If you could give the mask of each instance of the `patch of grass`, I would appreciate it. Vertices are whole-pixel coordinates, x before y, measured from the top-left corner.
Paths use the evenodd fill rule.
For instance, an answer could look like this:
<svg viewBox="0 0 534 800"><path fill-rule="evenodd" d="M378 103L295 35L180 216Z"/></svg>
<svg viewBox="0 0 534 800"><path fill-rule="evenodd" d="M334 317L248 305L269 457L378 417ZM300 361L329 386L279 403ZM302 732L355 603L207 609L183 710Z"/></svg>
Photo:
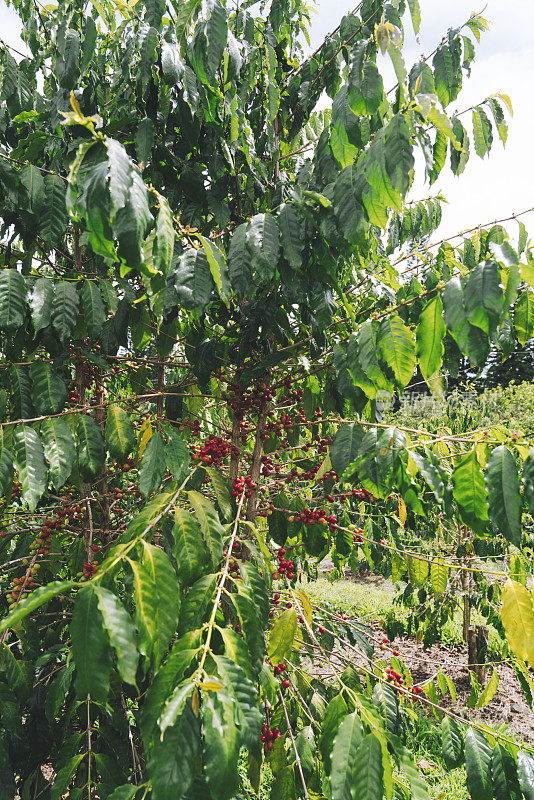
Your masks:
<svg viewBox="0 0 534 800"><path fill-rule="evenodd" d="M302 588L312 601L319 603L329 602L342 612L350 611L355 617L366 616L369 620L382 619L391 607L393 596L390 588L371 585L365 585L346 580L341 580L331 583L324 578L319 580L302 584Z"/></svg>

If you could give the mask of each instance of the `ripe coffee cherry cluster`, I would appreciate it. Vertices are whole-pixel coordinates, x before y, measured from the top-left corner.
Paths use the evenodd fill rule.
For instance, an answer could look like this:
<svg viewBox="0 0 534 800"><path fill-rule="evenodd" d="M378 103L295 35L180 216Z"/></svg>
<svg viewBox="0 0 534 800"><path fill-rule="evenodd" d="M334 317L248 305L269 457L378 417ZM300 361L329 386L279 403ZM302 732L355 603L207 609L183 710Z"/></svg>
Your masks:
<svg viewBox="0 0 534 800"><path fill-rule="evenodd" d="M98 562L94 561L92 563L86 562L83 563L83 572L82 579L88 580L93 577L96 573L98 568Z"/></svg>
<svg viewBox="0 0 534 800"><path fill-rule="evenodd" d="M80 396L78 392L74 389L69 390L69 401L72 403L77 404L80 400Z"/></svg>
<svg viewBox="0 0 534 800"><path fill-rule="evenodd" d="M278 606L280 602L280 595L277 591L271 599L270 602L271 605ZM274 610L270 610L269 613L269 617L272 618L274 617Z"/></svg>
<svg viewBox="0 0 534 800"><path fill-rule="evenodd" d="M337 516L333 514L328 514L325 509L319 509L312 511L308 508L304 509L299 515L290 515L288 519L291 522L295 521L307 524L320 524L329 527L330 532L335 532L337 525Z"/></svg>
<svg viewBox="0 0 534 800"><path fill-rule="evenodd" d="M261 474L265 475L267 476L271 474L275 471L275 466L272 457L269 455L263 455L261 458L262 467L261 468ZM281 465L276 465L278 472Z"/></svg>
<svg viewBox="0 0 534 800"><path fill-rule="evenodd" d="M231 452L238 456L240 452L239 448L235 447L228 441L222 438L211 435L203 445L195 450L192 456L194 460L199 460L207 466L218 465L222 460L226 459Z"/></svg>
<svg viewBox="0 0 534 800"><path fill-rule="evenodd" d="M274 741L281 735L280 731L277 726L271 730L267 724L263 724L261 731L260 740L263 744L265 753L272 751L274 748Z"/></svg>
<svg viewBox="0 0 534 800"><path fill-rule="evenodd" d="M187 426L192 434L196 436L200 433L200 422L198 419L194 419L190 420L189 418L185 418L180 422L179 429L180 431L184 431Z"/></svg>
<svg viewBox="0 0 534 800"><path fill-rule="evenodd" d="M357 544L359 544L363 543L362 535L364 531L361 527L355 528L354 526L350 526L350 529L354 531L353 536L353 542Z"/></svg>
<svg viewBox="0 0 534 800"><path fill-rule="evenodd" d="M383 679L391 683L396 686L403 686L404 682L402 676L396 671L389 667L385 669L382 675Z"/></svg>
<svg viewBox="0 0 534 800"><path fill-rule="evenodd" d="M294 579L294 565L292 561L288 559L287 561L285 558L286 552L285 548L281 547L278 551L278 573L287 577L290 581Z"/></svg>
<svg viewBox="0 0 534 800"><path fill-rule="evenodd" d="M287 666L285 663L281 662L279 664L274 666L273 669L274 675L277 676L281 674L287 670Z"/></svg>
<svg viewBox="0 0 534 800"><path fill-rule="evenodd" d="M269 388L265 383L261 383L256 386L246 388L238 383L228 383L226 392L222 393L222 398L227 401L228 406L241 418L248 411L259 409L263 402L272 400L275 396L275 391Z"/></svg>
<svg viewBox="0 0 534 800"><path fill-rule="evenodd" d="M249 499L252 495L252 493L257 487L257 483L252 480L250 476L240 477L239 476L235 479L231 493L234 498L240 497L245 489L245 497Z"/></svg>

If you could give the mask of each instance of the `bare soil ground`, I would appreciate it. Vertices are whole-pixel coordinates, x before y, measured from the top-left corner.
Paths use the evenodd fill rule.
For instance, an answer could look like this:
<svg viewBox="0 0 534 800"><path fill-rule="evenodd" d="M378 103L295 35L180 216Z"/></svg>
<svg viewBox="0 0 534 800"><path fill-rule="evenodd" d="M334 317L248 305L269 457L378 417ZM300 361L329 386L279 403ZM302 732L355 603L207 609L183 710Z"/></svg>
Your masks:
<svg viewBox="0 0 534 800"><path fill-rule="evenodd" d="M534 713L529 707L512 666L508 663L488 663L486 681L491 677L494 666L499 676L499 685L494 698L482 709L466 709L466 703L471 691L470 678L467 666L468 659L466 646L435 644L426 650L413 638L397 638L392 645L412 674L414 683L424 683L439 672L449 676L454 683L457 693L457 698L455 704L448 694L439 701L442 705L469 719L477 720L496 728L506 726L513 737L530 745L534 744ZM392 582L375 575L361 576L347 570L345 578L372 590L378 588L384 591L391 591L392 597L395 591ZM378 648L383 636L383 631L378 623L367 620L373 630L375 643ZM332 566L325 560L321 565L321 572L328 572ZM384 655L387 661L391 653L385 650ZM354 656L355 664L360 660L358 656ZM530 669L531 674L534 679L534 670ZM363 655L360 663L366 662Z"/></svg>

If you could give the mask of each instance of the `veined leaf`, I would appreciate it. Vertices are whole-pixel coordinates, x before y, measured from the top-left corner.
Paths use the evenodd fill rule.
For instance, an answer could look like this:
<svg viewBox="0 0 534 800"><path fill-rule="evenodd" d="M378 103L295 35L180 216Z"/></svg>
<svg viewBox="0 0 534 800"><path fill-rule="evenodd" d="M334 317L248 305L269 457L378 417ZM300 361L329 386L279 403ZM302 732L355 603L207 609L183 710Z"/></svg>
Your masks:
<svg viewBox="0 0 534 800"><path fill-rule="evenodd" d="M467 786L473 800L492 800L493 794L492 788L491 769L492 750L484 734L474 729L469 729L465 738L465 757L467 777Z"/></svg>
<svg viewBox="0 0 534 800"><path fill-rule="evenodd" d="M229 281L227 275L228 271L225 254L212 242L199 234L199 238L202 243L210 269L212 277L220 297L224 302L228 303L229 297Z"/></svg>
<svg viewBox="0 0 534 800"><path fill-rule="evenodd" d="M504 625L507 639L511 648L518 657L534 666L534 612L531 595L523 585L509 579L505 583L502 595L502 621Z"/></svg>
<svg viewBox="0 0 534 800"><path fill-rule="evenodd" d="M142 493L146 498L159 488L165 469L165 451L163 438L159 432L155 432L151 437L144 451L140 461L139 472L139 486Z"/></svg>
<svg viewBox="0 0 534 800"><path fill-rule="evenodd" d="M65 419L49 417L41 422L41 435L44 447L44 454L50 465L50 478L56 491L62 487L70 475L74 466L76 455L74 438L71 429Z"/></svg>
<svg viewBox="0 0 534 800"><path fill-rule="evenodd" d="M46 174L44 178L44 184L45 202L40 216L39 233L44 242L49 246L55 246L60 245L65 235L67 224L67 216L65 198L66 184L63 178L58 175L52 174Z"/></svg>
<svg viewBox="0 0 534 800"><path fill-rule="evenodd" d="M189 585L199 578L208 559L208 553L199 524L191 513L178 507L175 512L175 524L173 530L173 535L175 544L173 552L177 562L180 581L185 585Z"/></svg>
<svg viewBox="0 0 534 800"><path fill-rule="evenodd" d="M427 303L421 314L416 332L417 355L423 378L426 380L434 375L440 370L444 351L443 341L446 331L446 327L443 318L443 305L441 297L437 296Z"/></svg>
<svg viewBox="0 0 534 800"><path fill-rule="evenodd" d="M95 479L102 471L105 458L105 450L104 443L100 428L96 422L90 415L84 414L77 414L75 418L76 420L76 444L79 469L83 479L89 482Z"/></svg>
<svg viewBox="0 0 534 800"><path fill-rule="evenodd" d="M274 277L278 261L279 249L279 232L275 218L269 213L254 215L248 226L246 236L247 246L252 268L260 282L265 283L269 281Z"/></svg>
<svg viewBox="0 0 534 800"><path fill-rule="evenodd" d="M518 770L514 759L501 745L496 744L493 750L491 768L493 789L495 800L521 800L522 796L518 778Z"/></svg>
<svg viewBox="0 0 534 800"><path fill-rule="evenodd" d="M519 489L519 479L514 454L506 447L502 445L493 450L487 463L486 480L488 496L490 518L504 537L518 548L521 543L521 510L522 504Z"/></svg>
<svg viewBox="0 0 534 800"><path fill-rule="evenodd" d="M514 314L514 325L518 341L521 345L525 345L534 335L534 293L527 289L520 296L516 304Z"/></svg>
<svg viewBox="0 0 534 800"><path fill-rule="evenodd" d="M105 440L112 458L119 463L123 464L133 449L135 444L135 436L133 424L127 413L117 405L113 404L108 407L105 428Z"/></svg>
<svg viewBox="0 0 534 800"><path fill-rule="evenodd" d="M34 330L37 333L44 328L48 327L51 322L52 303L54 294L53 281L47 278L39 278L36 281L29 295L29 302Z"/></svg>
<svg viewBox="0 0 534 800"><path fill-rule="evenodd" d="M356 753L354 763L352 785L352 797L361 800L379 800L383 794L383 780L384 772L382 762L382 750L379 739L373 734L367 734L359 746Z"/></svg>
<svg viewBox="0 0 534 800"><path fill-rule="evenodd" d="M200 493L196 491L188 491L188 498L195 511L195 517L199 524L207 547L210 554L213 567L217 568L223 553L223 540L224 530L221 524L217 513L213 505L210 500Z"/></svg>
<svg viewBox="0 0 534 800"><path fill-rule="evenodd" d="M430 566L430 577L432 589L436 596L441 596L446 590L448 581L449 571L447 564L441 558L434 558Z"/></svg>
<svg viewBox="0 0 534 800"><path fill-rule="evenodd" d="M291 654L292 649L297 627L297 619L295 609L286 609L277 619L272 628L269 634L267 652L270 660L276 664L280 662Z"/></svg>
<svg viewBox="0 0 534 800"><path fill-rule="evenodd" d="M15 269L2 269L0 272L0 329L7 331L12 331L22 326L24 322L26 301L26 289L24 280L21 274Z"/></svg>
<svg viewBox="0 0 534 800"><path fill-rule="evenodd" d="M10 415L13 420L22 420L32 418L34 415L31 386L29 375L27 371L23 366L15 364L11 364L9 371L11 390L11 404Z"/></svg>
<svg viewBox="0 0 534 800"><path fill-rule="evenodd" d="M116 653L118 670L121 677L126 683L135 686L138 657L136 646L136 632L131 618L115 594L101 586L95 586L94 591L96 595L98 608L102 616L104 628L106 629L110 644Z"/></svg>
<svg viewBox="0 0 534 800"><path fill-rule="evenodd" d="M103 325L106 320L107 316L99 287L95 281L87 280L82 283L81 294L82 306L87 332L92 339L98 338L101 334Z"/></svg>
<svg viewBox="0 0 534 800"><path fill-rule="evenodd" d="M496 693L499 685L499 676L497 671L494 667L490 680L480 695L474 707L475 708L481 708L488 704L492 700Z"/></svg>
<svg viewBox="0 0 534 800"><path fill-rule="evenodd" d="M357 750L363 739L363 728L357 713L352 713L342 721L335 737L331 759L332 767L331 785L332 789L332 800L352 800L351 788L353 780L353 773Z"/></svg>
<svg viewBox="0 0 534 800"><path fill-rule="evenodd" d="M174 251L175 233L172 212L167 199L159 194L158 199L159 208L156 220L156 233L154 253L154 267L165 275L166 275L170 267Z"/></svg>
<svg viewBox="0 0 534 800"><path fill-rule="evenodd" d="M18 472L22 487L22 497L24 502L31 511L35 510L37 504L46 488L47 468L44 456L43 446L39 437L34 429L26 425L16 426L13 438L13 450L15 466Z"/></svg>
<svg viewBox="0 0 534 800"><path fill-rule="evenodd" d="M534 800L534 759L531 753L527 753L526 751L519 751L517 758L517 766L519 782L525 798L525 800Z"/></svg>
<svg viewBox="0 0 534 800"><path fill-rule="evenodd" d="M298 270L302 265L302 255L304 247L303 231L296 212L294 203L286 203L281 206L278 218L278 223L281 236L281 243L284 255L290 266L294 270Z"/></svg>
<svg viewBox="0 0 534 800"><path fill-rule="evenodd" d="M151 781L153 800L174 800L184 797L193 780L196 758L199 751L201 742L199 721L189 706L186 705L182 714L174 726L166 731L163 742L157 741L151 751L146 768Z"/></svg>
<svg viewBox="0 0 534 800"><path fill-rule="evenodd" d="M206 775L211 794L214 800L227 800L234 795L238 787L238 773L237 768L240 745L240 738L234 717L234 704L231 698L223 691L217 692L205 692L203 696L202 709L202 720L205 739L206 761Z"/></svg>
<svg viewBox="0 0 534 800"><path fill-rule="evenodd" d="M78 696L83 699L90 694L93 701L102 703L106 701L109 689L109 680L111 664L108 641L103 626L103 621L98 608L98 597L92 586L87 586L79 591L76 598L70 629L72 644L73 657L76 667L76 674L75 685Z"/></svg>
<svg viewBox="0 0 534 800"><path fill-rule="evenodd" d="M398 383L402 387L406 386L412 378L416 364L415 348L411 331L407 328L399 317L395 315L383 320L380 325L378 343L383 359L392 370Z"/></svg>
<svg viewBox="0 0 534 800"><path fill-rule="evenodd" d="M142 165L146 166L150 158L154 143L155 131L154 121L147 116L139 121L135 137L135 144L137 161ZM167 44L166 47L169 48L172 46Z"/></svg>
<svg viewBox="0 0 534 800"><path fill-rule="evenodd" d="M50 600L58 595L68 591L75 586L75 581L55 581L39 588L23 599L19 601L13 609L0 623L0 634L11 627L16 627L24 618Z"/></svg>
<svg viewBox="0 0 534 800"><path fill-rule="evenodd" d="M71 282L64 280L56 282L52 303L51 318L52 324L56 331L61 342L64 344L71 334L78 317L78 310L79 300L75 285Z"/></svg>
<svg viewBox="0 0 534 800"><path fill-rule="evenodd" d="M482 107L478 106L473 109L472 114L475 150L478 156L482 158L490 151L493 140L493 135L491 122Z"/></svg>
<svg viewBox="0 0 534 800"><path fill-rule="evenodd" d="M158 720L158 724L161 732L161 740L163 740L164 734L168 727L175 724L177 719L183 711L186 703L195 688L195 682L188 678L177 685L166 701L164 705Z"/></svg>
<svg viewBox="0 0 534 800"><path fill-rule="evenodd" d="M452 474L453 496L458 505L460 515L464 523L477 532L481 532L485 529L488 519L488 510L486 490L482 472L474 451L461 458L460 462L455 468Z"/></svg>
<svg viewBox="0 0 534 800"><path fill-rule="evenodd" d="M52 414L56 414L62 410L64 406L67 394L66 384L62 378L53 371L52 366L48 363L40 361L33 361L30 366L30 375L33 389L32 396L35 409L38 415Z"/></svg>
<svg viewBox="0 0 534 800"><path fill-rule="evenodd" d="M138 563L128 559L133 573L137 623L140 633L140 648L146 655L153 653L155 664L159 664L167 650L171 638L176 632L180 607L180 596L177 576L166 553L160 548L144 542L142 559Z"/></svg>

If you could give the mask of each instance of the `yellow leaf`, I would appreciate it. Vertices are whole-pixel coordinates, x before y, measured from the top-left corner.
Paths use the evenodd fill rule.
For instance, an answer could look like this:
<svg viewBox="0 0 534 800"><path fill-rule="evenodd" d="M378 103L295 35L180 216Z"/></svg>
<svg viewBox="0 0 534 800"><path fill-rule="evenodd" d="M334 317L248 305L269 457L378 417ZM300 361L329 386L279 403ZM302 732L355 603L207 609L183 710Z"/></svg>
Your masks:
<svg viewBox="0 0 534 800"><path fill-rule="evenodd" d="M507 94L503 93L497 93L495 96L501 99L506 106L511 116L513 116L513 108L512 103L510 98Z"/></svg>
<svg viewBox="0 0 534 800"><path fill-rule="evenodd" d="M85 119L78 102L75 97L74 93L71 89L70 100L71 106L76 115L82 120L84 120Z"/></svg>
<svg viewBox="0 0 534 800"><path fill-rule="evenodd" d="M192 695L192 709L196 717L197 716L198 717L200 706L200 696L198 690L195 688Z"/></svg>
<svg viewBox="0 0 534 800"><path fill-rule="evenodd" d="M501 616L505 628L506 636L511 648L518 657L534 666L534 613L531 596L526 587L508 578L503 591L502 600L503 601Z"/></svg>
<svg viewBox="0 0 534 800"><path fill-rule="evenodd" d="M398 516L400 520L402 525L404 526L407 518L407 511L405 503L402 497L399 497L398 506Z"/></svg>
<svg viewBox="0 0 534 800"><path fill-rule="evenodd" d="M199 685L200 688L205 691L216 691L214 692L220 691L220 689L224 688L223 684L215 680L209 680L201 683Z"/></svg>
<svg viewBox="0 0 534 800"><path fill-rule="evenodd" d="M445 592L447 586L449 570L447 564L441 559L437 558L430 564L430 570L431 584L435 595L440 596Z"/></svg>
<svg viewBox="0 0 534 800"><path fill-rule="evenodd" d="M153 430L151 425L150 420L146 420L143 424L141 428L141 435L140 435L138 451L139 458L141 458L146 447L149 441L153 434Z"/></svg>
<svg viewBox="0 0 534 800"><path fill-rule="evenodd" d="M313 610L309 599L305 592L300 589L297 593L298 595L301 606L302 606L303 614L310 627L312 626L313 618Z"/></svg>

